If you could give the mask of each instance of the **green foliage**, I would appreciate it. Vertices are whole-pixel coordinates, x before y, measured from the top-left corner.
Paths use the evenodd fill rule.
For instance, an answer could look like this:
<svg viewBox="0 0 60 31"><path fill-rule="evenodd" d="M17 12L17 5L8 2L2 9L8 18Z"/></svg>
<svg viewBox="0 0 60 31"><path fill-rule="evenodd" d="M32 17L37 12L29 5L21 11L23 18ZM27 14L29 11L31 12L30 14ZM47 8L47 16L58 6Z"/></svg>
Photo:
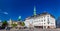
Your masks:
<svg viewBox="0 0 60 31"><path fill-rule="evenodd" d="M25 23L23 22L20 23L22 24L20 25L25 26Z"/></svg>
<svg viewBox="0 0 60 31"><path fill-rule="evenodd" d="M16 27L18 25L16 24L12 24L11 23L12 27Z"/></svg>
<svg viewBox="0 0 60 31"><path fill-rule="evenodd" d="M6 27L8 24L6 20L4 20L2 24L2 27Z"/></svg>

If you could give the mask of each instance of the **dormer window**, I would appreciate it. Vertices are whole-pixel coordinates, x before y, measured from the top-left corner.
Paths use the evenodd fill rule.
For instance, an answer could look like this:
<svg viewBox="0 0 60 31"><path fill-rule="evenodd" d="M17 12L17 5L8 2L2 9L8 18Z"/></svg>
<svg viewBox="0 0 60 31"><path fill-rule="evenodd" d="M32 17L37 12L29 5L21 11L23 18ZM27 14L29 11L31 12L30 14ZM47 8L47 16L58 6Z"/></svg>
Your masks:
<svg viewBox="0 0 60 31"><path fill-rule="evenodd" d="M47 17L49 17L48 15Z"/></svg>

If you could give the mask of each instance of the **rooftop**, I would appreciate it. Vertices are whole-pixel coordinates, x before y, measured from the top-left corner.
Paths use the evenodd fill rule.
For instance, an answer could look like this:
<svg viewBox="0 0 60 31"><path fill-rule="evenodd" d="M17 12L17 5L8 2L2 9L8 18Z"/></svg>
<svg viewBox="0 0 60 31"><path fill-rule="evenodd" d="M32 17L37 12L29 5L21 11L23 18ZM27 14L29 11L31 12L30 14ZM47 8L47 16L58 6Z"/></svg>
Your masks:
<svg viewBox="0 0 60 31"><path fill-rule="evenodd" d="M36 15L33 15L29 17L27 17L29 18L27 19L36 17L40 16L49 15L53 17L54 19L55 17L51 14L48 13L48 12L44 12Z"/></svg>

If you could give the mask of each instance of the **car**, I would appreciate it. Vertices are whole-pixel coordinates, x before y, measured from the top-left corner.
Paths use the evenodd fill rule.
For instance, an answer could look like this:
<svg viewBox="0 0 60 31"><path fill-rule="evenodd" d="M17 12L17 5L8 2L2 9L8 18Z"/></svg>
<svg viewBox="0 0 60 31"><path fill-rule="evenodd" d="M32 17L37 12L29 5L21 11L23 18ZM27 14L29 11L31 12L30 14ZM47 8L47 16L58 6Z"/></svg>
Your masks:
<svg viewBox="0 0 60 31"><path fill-rule="evenodd" d="M1 31L1 27L0 25L0 29Z"/></svg>
<svg viewBox="0 0 60 31"><path fill-rule="evenodd" d="M12 29L9 27L4 28L7 30L8 30Z"/></svg>

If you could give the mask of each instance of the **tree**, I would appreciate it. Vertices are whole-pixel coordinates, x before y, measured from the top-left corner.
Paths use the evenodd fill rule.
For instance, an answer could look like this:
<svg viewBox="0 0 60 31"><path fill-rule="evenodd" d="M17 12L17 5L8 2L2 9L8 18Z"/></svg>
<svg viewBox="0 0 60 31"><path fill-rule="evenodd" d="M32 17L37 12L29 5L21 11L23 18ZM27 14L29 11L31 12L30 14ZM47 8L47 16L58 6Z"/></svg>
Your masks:
<svg viewBox="0 0 60 31"><path fill-rule="evenodd" d="M2 24L2 28L3 26L4 28L8 26L8 24L6 20L4 20Z"/></svg>
<svg viewBox="0 0 60 31"><path fill-rule="evenodd" d="M25 23L23 22L20 23L22 24L20 25L25 26Z"/></svg>
<svg viewBox="0 0 60 31"><path fill-rule="evenodd" d="M12 27L16 27L18 25L16 24L12 24L11 23Z"/></svg>

